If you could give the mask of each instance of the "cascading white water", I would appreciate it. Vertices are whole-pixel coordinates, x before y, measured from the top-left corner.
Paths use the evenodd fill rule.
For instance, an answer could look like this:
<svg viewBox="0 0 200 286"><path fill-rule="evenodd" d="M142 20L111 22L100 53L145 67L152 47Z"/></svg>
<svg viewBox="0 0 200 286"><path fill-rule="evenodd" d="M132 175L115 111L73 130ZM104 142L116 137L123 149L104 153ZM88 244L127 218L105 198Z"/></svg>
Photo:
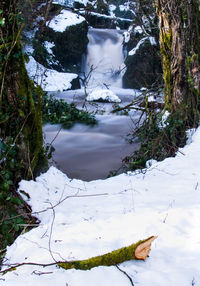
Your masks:
<svg viewBox="0 0 200 286"><path fill-rule="evenodd" d="M58 167L70 177L85 180L103 179L107 176L110 170L116 170L120 168L122 159L138 149L139 145L136 140L131 146L125 138L126 134L131 133L134 127L133 120L139 119L137 113L132 114L131 118L127 116L117 116L109 113L112 108L112 103L103 103L99 102L94 104L86 103L86 110L104 114L97 115L98 125L91 127L80 124L77 124L69 130L60 130L60 126L45 125L44 129L45 137L48 143L52 142L55 148L52 164ZM89 41L87 54L83 62L82 69L85 74L86 78L89 73L91 77L86 86L88 94L94 89L103 89L108 88L114 91L121 100L122 105L126 105L132 101L135 94L133 90L122 89L122 76L124 71L123 40L123 32L121 31L106 29L96 29L90 28L88 35ZM82 107L85 102L85 89L80 89L56 93L56 97L64 99L69 103L73 102L78 107ZM91 67L94 69L90 74Z"/></svg>
<svg viewBox="0 0 200 286"><path fill-rule="evenodd" d="M85 60L83 69L86 76L90 74L90 78L88 84L88 88L103 88L112 86L122 88L122 77L125 66L124 64L123 45L123 35L122 31L115 30L109 29L98 29L90 28L88 34L89 43L88 43L86 59Z"/></svg>

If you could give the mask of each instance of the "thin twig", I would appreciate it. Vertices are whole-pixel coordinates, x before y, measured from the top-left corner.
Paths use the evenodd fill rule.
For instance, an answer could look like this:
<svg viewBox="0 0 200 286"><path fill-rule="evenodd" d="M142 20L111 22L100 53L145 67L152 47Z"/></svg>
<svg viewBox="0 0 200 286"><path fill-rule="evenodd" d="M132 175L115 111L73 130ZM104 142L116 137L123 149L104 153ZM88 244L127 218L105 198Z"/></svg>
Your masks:
<svg viewBox="0 0 200 286"><path fill-rule="evenodd" d="M130 281L132 286L134 286L134 284L131 277L127 274L128 273L123 270L117 265L115 265L117 269L127 276L129 280Z"/></svg>
<svg viewBox="0 0 200 286"><path fill-rule="evenodd" d="M56 204L54 206L46 208L46 209L36 212L31 213L33 214L38 214L46 211L56 207L66 200L66 199L71 198L77 198L92 197L101 196L108 195L108 193L102 193L104 194L99 194L83 195L78 195L74 194L76 195L67 196Z"/></svg>
<svg viewBox="0 0 200 286"><path fill-rule="evenodd" d="M53 226L55 219L55 211L51 203L50 203L52 208L53 216L53 217L50 229L49 242L48 241L50 256L51 254L52 259L56 262L56 261L53 255L51 248L51 239L53 230Z"/></svg>

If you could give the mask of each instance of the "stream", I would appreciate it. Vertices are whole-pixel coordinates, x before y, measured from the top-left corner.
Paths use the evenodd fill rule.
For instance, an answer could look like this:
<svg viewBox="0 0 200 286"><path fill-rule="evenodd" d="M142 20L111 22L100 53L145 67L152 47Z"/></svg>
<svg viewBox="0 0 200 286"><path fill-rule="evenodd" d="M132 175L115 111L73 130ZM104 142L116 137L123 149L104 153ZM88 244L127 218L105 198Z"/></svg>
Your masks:
<svg viewBox="0 0 200 286"><path fill-rule="evenodd" d="M126 135L134 130L134 124L139 116L136 112L132 112L130 116L110 114L114 103L86 102L85 109L95 113L98 121L98 125L92 127L81 124L75 124L74 127L68 130L64 129L60 129L60 125L52 125L48 124L44 126L44 138L46 143L51 143L53 140L53 145L55 149L51 163L65 173L71 178L81 179L87 181L106 178L110 171L116 170L120 168L122 159L138 149L139 145L138 141L130 145L127 140ZM122 75L124 68L124 57L122 44L123 40L123 35L122 31L103 29L96 29L90 28L88 35L89 42L87 53L83 60L82 69L86 76L93 68L87 84L87 94L96 89L111 89L121 100L120 105L125 105L131 102L137 94L136 90L122 89ZM74 102L77 107L81 108L85 99L84 89L52 93L58 98L66 100L69 103Z"/></svg>

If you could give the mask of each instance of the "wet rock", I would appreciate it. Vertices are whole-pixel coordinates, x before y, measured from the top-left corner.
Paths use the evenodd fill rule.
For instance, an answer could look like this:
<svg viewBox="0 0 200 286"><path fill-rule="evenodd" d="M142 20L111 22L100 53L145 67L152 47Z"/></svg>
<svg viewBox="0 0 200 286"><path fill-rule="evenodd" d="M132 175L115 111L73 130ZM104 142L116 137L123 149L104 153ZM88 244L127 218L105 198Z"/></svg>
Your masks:
<svg viewBox="0 0 200 286"><path fill-rule="evenodd" d="M36 34L36 38L34 46L35 50L34 56L36 60L48 68L52 68L58 71L70 72L71 73L76 73L80 72L82 56L86 51L88 42L87 34L88 32L88 25L85 20L81 22L74 25L73 24L68 26L64 30L57 31L52 28L48 26L44 27L42 34L39 30ZM44 45L44 42L48 42L53 43L50 54ZM77 17L82 17L80 16L77 15Z"/></svg>
<svg viewBox="0 0 200 286"><path fill-rule="evenodd" d="M109 16L91 12L92 13L87 13L84 15L86 19L89 24L89 26L91 26L94 28L103 28L114 29L117 27L119 27L121 29L128 29L132 21L130 19L126 19Z"/></svg>
<svg viewBox="0 0 200 286"><path fill-rule="evenodd" d="M127 68L125 73L123 77L123 84L124 88L128 88L139 89L142 87L146 87L148 88L152 86L155 82L160 83L162 79L162 72L161 59L159 50L159 46L156 44L152 44L152 39L147 37L140 45L139 43L143 40L138 41L137 45L129 52L125 60L125 64Z"/></svg>
<svg viewBox="0 0 200 286"><path fill-rule="evenodd" d="M71 89L73 90L80 89L81 88L80 83L79 77L75 78L71 81Z"/></svg>
<svg viewBox="0 0 200 286"><path fill-rule="evenodd" d="M48 28L47 33L49 39L55 43L55 47L52 50L56 58L65 71L72 72L79 72L80 70L80 66L83 53L86 51L88 40L87 36L88 28L86 21L82 22L82 23L68 27L64 32L56 32L54 31L50 28Z"/></svg>
<svg viewBox="0 0 200 286"><path fill-rule="evenodd" d="M81 9L79 8L84 8L85 11L80 11L81 15L83 15L87 21L89 26L93 27L94 28L104 28L115 29L117 26L121 29L128 29L131 23L133 15L130 11L120 11L119 4L120 6L120 0L118 4L114 5L116 12L111 9L110 0L108 5L107 1L99 0L97 1L90 1L86 4L80 3L79 1L75 1L74 4L74 8Z"/></svg>

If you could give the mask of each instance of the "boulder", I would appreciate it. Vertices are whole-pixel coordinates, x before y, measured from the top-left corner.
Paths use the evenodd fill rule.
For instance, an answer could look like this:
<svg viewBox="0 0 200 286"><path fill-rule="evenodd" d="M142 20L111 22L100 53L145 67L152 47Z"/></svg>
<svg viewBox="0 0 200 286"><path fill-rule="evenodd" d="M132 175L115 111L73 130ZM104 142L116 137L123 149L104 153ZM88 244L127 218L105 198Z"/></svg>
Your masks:
<svg viewBox="0 0 200 286"><path fill-rule="evenodd" d="M36 34L36 39L34 47L35 48L35 52L34 56L36 60L48 68L53 68L59 71L74 73L79 73L81 68L82 55L86 52L88 41L87 35L88 31L88 25L84 18L81 16L64 9L63 8L59 15L56 15L51 19L50 24L46 26L41 36L40 30ZM51 53L48 52L44 45L45 40L47 42L53 43L51 50Z"/></svg>
<svg viewBox="0 0 200 286"><path fill-rule="evenodd" d="M156 45L152 45L151 39L147 37L140 45L137 49L137 46L129 52L126 58L125 63L126 67L126 71L123 77L123 87L126 88L141 89L139 88L145 87L150 88L155 82L159 83L162 79L162 70L161 59L159 51L159 47Z"/></svg>

